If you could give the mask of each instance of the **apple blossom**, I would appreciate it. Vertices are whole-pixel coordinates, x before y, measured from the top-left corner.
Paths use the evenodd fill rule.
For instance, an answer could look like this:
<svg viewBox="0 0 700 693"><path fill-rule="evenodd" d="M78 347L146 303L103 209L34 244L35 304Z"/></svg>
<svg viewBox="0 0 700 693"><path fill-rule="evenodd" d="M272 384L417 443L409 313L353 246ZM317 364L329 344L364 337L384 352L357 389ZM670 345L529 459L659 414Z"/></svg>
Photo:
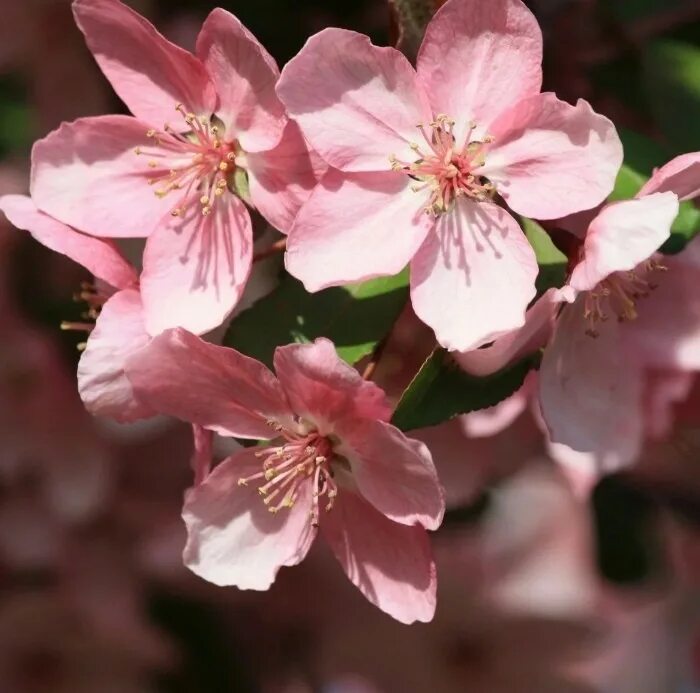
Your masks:
<svg viewBox="0 0 700 693"><path fill-rule="evenodd" d="M288 121L274 90L279 70L267 52L234 16L220 8L211 12L198 36L196 57L166 40L146 20L117 0L74 0L74 14L101 69L135 117L115 115L79 119L63 125L35 145L32 156L31 196L40 210L85 233L109 237L147 237L141 282L145 324L152 334L180 324L200 333L219 326L239 301L251 268L253 244L251 222L244 200L254 206L274 225L286 231L301 203L315 183L314 162L296 126Z"/></svg>
<svg viewBox="0 0 700 693"><path fill-rule="evenodd" d="M581 100L575 107L541 91L542 35L534 17L520 0L448 0L436 13L427 28L415 70L397 49L373 46L365 35L331 28L316 34L284 68L276 91L311 145L332 166L298 214L290 232L286 261L288 270L303 281L309 291L397 272L410 262L412 304L418 316L433 328L440 343L451 350L469 350L523 324L526 307L535 294L536 258L516 220L498 202L497 194L514 212L546 220L595 206L611 192L623 156L614 125Z"/></svg>
<svg viewBox="0 0 700 693"><path fill-rule="evenodd" d="M214 584L261 590L268 589L280 567L303 561L319 528L349 578L372 603L402 622L430 621L435 607L435 573L425 530L438 528L444 511L444 498L427 448L386 423L391 413L381 390L339 359L331 342L321 338L310 344L279 347L274 354L276 377L264 365L236 351L208 344L182 329L165 331L127 362L127 375L140 399L155 409L225 435L258 439L276 438L269 446L249 448L226 459L187 494L183 514L189 532L184 562L196 573Z"/></svg>

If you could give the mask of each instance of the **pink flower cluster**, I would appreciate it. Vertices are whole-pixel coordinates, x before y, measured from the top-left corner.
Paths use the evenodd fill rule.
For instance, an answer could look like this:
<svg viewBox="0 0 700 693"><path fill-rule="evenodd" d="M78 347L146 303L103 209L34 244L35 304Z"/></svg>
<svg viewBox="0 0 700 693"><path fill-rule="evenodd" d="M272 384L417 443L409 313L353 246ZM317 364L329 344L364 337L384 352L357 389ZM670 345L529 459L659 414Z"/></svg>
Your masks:
<svg viewBox="0 0 700 693"><path fill-rule="evenodd" d="M340 358L330 340L278 346L274 356L275 375L261 362L200 337L225 324L242 299L254 261L251 211L286 236L285 268L310 291L396 274L409 265L412 309L467 372L485 376L542 347L542 364L517 401L531 401L561 455L586 455L588 474L634 462L654 421L662 436L678 389L691 388L684 375L700 369L700 244L693 242L677 256L661 255L682 201L700 195L700 152L681 156L659 169L634 200L606 204L623 160L622 145L613 124L582 99L574 106L542 91L542 35L533 15L520 0L448 0L432 18L414 66L395 48L374 46L363 34L328 28L313 36L282 71L256 38L230 13L217 8L204 20L193 55L163 38L150 23L118 0L73 0L74 15L100 68L132 114L91 117L64 124L33 146L30 196L6 195L0 206L11 223L84 266L96 279L80 291L88 306L86 323L66 325L88 332L78 370L78 389L89 412L125 422L164 413L194 424L196 479L186 494L183 515L189 533L183 560L191 570L214 584L267 590L280 568L301 562L320 533L349 578L368 600L401 622L430 621L436 608L436 572L426 531L439 528L446 501L428 446L390 425L392 410L383 391ZM567 281L536 298L537 257L521 226L521 215L570 235ZM211 469L211 435L266 442L233 454ZM120 239L146 238L138 263L127 261Z"/></svg>

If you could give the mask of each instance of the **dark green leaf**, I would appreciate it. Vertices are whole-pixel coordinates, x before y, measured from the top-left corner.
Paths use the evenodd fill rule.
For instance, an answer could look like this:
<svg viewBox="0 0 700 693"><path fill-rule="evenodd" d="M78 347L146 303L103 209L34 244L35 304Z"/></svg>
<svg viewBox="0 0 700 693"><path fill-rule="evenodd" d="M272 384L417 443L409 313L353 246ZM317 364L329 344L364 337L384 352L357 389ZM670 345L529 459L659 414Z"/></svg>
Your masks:
<svg viewBox="0 0 700 693"><path fill-rule="evenodd" d="M679 213L672 227L671 236L661 248L661 252L668 254L675 254L683 250L687 244L694 236L700 232L700 210L694 206L693 201L686 201L681 203Z"/></svg>
<svg viewBox="0 0 700 693"><path fill-rule="evenodd" d="M695 151L700 149L700 48L688 43L666 40L659 40L650 43L644 53L642 62L645 86L652 110L659 125L665 136L677 152Z"/></svg>
<svg viewBox="0 0 700 693"><path fill-rule="evenodd" d="M548 233L536 222L526 217L521 217L521 222L527 238L535 253L539 267L539 271L536 281L537 295L541 295L550 288L563 286L566 278L567 262L566 256L556 247Z"/></svg>
<svg viewBox="0 0 700 693"><path fill-rule="evenodd" d="M323 335L334 342L341 358L352 364L371 353L377 344L389 331L408 299L408 271L395 276L376 279L351 286L332 288L313 294L306 292L301 283L286 274L274 291L234 319L224 339L226 344L271 366L275 347L293 342L307 342Z"/></svg>
<svg viewBox="0 0 700 693"><path fill-rule="evenodd" d="M404 393L393 415L392 423L404 431L439 424L461 414L493 406L505 399L520 388L527 374L534 365L534 358L527 358L490 376L478 377L467 374L456 364L446 350L438 348L429 357Z"/></svg>

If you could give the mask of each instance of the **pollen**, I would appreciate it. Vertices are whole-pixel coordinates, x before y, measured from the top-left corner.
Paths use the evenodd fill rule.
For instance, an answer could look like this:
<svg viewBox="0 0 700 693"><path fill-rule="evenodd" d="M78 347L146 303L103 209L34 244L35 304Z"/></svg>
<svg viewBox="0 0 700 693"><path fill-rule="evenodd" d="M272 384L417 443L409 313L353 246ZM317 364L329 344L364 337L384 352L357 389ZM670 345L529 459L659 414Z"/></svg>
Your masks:
<svg viewBox="0 0 700 693"><path fill-rule="evenodd" d="M433 216L439 216L449 211L459 197L465 197L475 201L485 201L493 198L496 192L495 187L479 172L485 165L485 150L495 139L487 135L481 140L475 141L470 138L477 126L475 123L470 123L469 130L464 142L461 146L457 143L454 133L455 121L442 113L427 127L423 124L417 125L424 142L423 146L413 141L408 145L418 158L412 162L400 161L393 153L388 159L393 170L407 175L415 181L410 188L415 192L427 192L428 196L425 212Z"/></svg>

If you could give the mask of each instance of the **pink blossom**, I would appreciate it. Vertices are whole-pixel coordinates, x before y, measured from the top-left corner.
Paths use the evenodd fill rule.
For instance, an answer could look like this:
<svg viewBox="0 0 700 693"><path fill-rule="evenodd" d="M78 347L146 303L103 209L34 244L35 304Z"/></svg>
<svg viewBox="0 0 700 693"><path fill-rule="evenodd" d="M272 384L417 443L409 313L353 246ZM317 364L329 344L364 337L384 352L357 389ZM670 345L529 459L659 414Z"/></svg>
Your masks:
<svg viewBox="0 0 700 693"><path fill-rule="evenodd" d="M402 622L430 621L435 607L435 573L425 529L438 528L444 511L444 497L427 448L387 423L391 412L381 390L339 359L330 341L321 338L312 344L278 347L274 359L277 377L260 363L233 350L209 344L180 328L162 333L127 363L127 374L139 398L155 409L225 435L257 439L277 438L269 446L246 449L227 458L187 494L183 514L189 532L184 561L196 574L216 584L263 591L271 585L280 567L299 563L306 555L319 529L350 579L372 603Z"/></svg>
<svg viewBox="0 0 700 693"><path fill-rule="evenodd" d="M64 328L85 330L89 334L78 367L78 388L82 399L89 411L95 415L112 417L118 421L125 422L153 415L153 411L135 399L132 388L124 373L125 359L147 343L151 336L146 329L137 273L112 241L83 234L65 225L37 209L29 197L18 195L7 195L0 198L0 209L15 226L29 231L35 239L52 250L63 254L88 269L98 280L95 285L85 284L80 293L88 308L86 321L79 323L64 323Z"/></svg>
<svg viewBox="0 0 700 693"><path fill-rule="evenodd" d="M595 113L584 100L572 106L541 90L542 35L534 17L520 0L448 0L429 23L415 70L398 50L373 46L365 36L336 28L317 33L284 69L276 91L314 149L331 165L292 225L286 259L288 269L311 290L398 272L410 261L412 302L417 315L433 328L441 345L454 350L473 349L523 324L526 307L535 294L536 260L515 218L495 202L497 193L514 212L546 220L595 206L611 192L622 158L621 144L611 121Z"/></svg>
<svg viewBox="0 0 700 693"><path fill-rule="evenodd" d="M117 0L74 0L76 19L99 66L135 117L117 115L85 118L63 125L34 146L31 192L38 209L84 233L107 237L148 236L141 282L144 324L152 334L180 324L201 333L220 325L240 299L251 268L253 242L250 217L244 201L258 209L269 222L286 232L298 208L316 181L312 158L295 124L289 123L274 90L279 70L270 55L234 16L219 8L213 11L202 26L195 56L167 41L150 23Z"/></svg>
<svg viewBox="0 0 700 693"><path fill-rule="evenodd" d="M528 313L528 321L521 334L513 332L486 349L457 357L463 367L473 372L490 373L521 353L516 346L528 343L528 335L535 335L545 347L540 373L540 399L543 418L554 442L571 448L567 453L582 453L574 466L610 472L637 459L645 436L660 437L671 430L672 404L683 397L689 387L684 373L700 370L700 303L696 286L700 272L700 239L693 240L679 255L663 256L656 251L668 237L678 210L678 198L672 187L684 198L698 193L698 153L680 156L659 169L635 199L604 206L588 227L578 259L564 288L548 292Z"/></svg>

